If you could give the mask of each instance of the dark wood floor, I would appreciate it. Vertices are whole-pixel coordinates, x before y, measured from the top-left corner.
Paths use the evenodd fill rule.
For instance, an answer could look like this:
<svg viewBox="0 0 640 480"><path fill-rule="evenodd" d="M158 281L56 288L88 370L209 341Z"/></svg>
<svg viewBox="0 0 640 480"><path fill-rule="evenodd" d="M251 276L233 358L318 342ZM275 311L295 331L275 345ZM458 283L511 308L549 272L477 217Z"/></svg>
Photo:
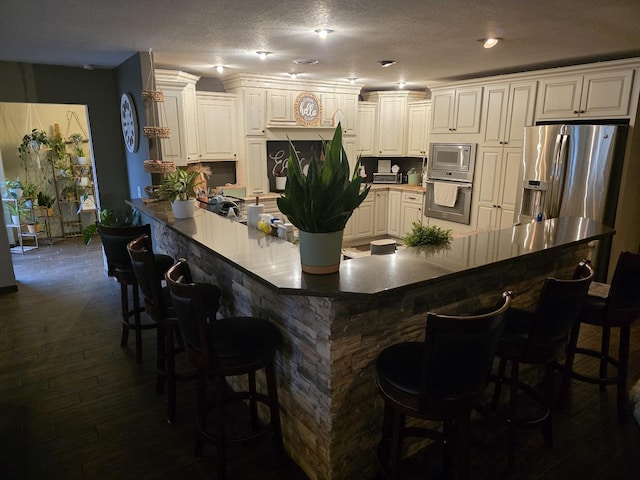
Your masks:
<svg viewBox="0 0 640 480"><path fill-rule="evenodd" d="M154 330L144 332L143 364L135 364L133 346L120 348L119 285L104 276L99 241L86 248L78 239L67 239L22 255L12 254L20 293L0 296L0 479L214 479L214 453L209 447L202 458L193 457L193 384L180 384L178 391L178 420L172 425L165 423L165 396L154 393ZM518 452L518 479L640 479L640 428L633 420L623 426L617 421L613 388L601 395L596 387L574 382L569 410L554 417L554 449L545 448L538 429L522 432ZM230 449L229 478L235 480L309 480L295 465L277 466L268 441ZM473 424L472 437L474 479L505 479L505 429L477 417ZM408 461L405 479L424 478L425 472L439 470L438 451L428 448ZM640 325L636 325L632 337L630 383L640 378ZM595 331L584 331L582 342L598 342ZM538 373L530 370L530 378Z"/></svg>

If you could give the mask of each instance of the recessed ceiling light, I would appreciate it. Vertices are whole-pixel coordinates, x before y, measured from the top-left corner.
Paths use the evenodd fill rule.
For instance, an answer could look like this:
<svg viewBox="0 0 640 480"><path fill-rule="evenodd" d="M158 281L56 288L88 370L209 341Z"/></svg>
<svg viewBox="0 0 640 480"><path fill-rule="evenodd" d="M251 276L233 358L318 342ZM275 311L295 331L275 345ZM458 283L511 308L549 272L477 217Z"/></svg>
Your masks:
<svg viewBox="0 0 640 480"><path fill-rule="evenodd" d="M329 29L316 29L315 31L321 39L323 39L327 38L329 34L333 32L333 30Z"/></svg>
<svg viewBox="0 0 640 480"><path fill-rule="evenodd" d="M406 86L406 83L404 82L399 82L398 85L399 88L402 89Z"/></svg>
<svg viewBox="0 0 640 480"><path fill-rule="evenodd" d="M291 72L288 74L290 78L294 79L298 77L298 73L294 72Z"/></svg>
<svg viewBox="0 0 640 480"><path fill-rule="evenodd" d="M388 68L387 67L397 64L395 60L381 60L377 62L384 68Z"/></svg>
<svg viewBox="0 0 640 480"><path fill-rule="evenodd" d="M263 60L267 58L267 56L272 52L264 51L257 51L256 53L258 54L259 58Z"/></svg>
<svg viewBox="0 0 640 480"><path fill-rule="evenodd" d="M350 84L355 84L357 82L358 78L356 77L350 77L352 78L348 78L348 80Z"/></svg>
<svg viewBox="0 0 640 480"><path fill-rule="evenodd" d="M222 73L224 72L224 67L223 65L220 65L216 66L216 71L221 74Z"/></svg>
<svg viewBox="0 0 640 480"><path fill-rule="evenodd" d="M501 38L493 37L489 38L479 40L484 48L489 49L487 48L492 48L497 45L500 40L502 40Z"/></svg>
<svg viewBox="0 0 640 480"><path fill-rule="evenodd" d="M300 65L314 65L318 63L318 60L312 59L295 59L294 58L293 63Z"/></svg>

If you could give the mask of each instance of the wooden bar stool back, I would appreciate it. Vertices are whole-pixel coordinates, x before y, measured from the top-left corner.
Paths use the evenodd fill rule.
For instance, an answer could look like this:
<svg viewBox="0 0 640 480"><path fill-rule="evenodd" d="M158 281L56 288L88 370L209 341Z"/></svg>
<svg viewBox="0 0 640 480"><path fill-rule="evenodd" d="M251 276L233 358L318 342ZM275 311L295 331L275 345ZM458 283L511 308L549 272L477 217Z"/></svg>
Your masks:
<svg viewBox="0 0 640 480"><path fill-rule="evenodd" d="M462 478L470 478L470 466L468 436L471 410L476 406L487 383L504 323L504 315L511 303L511 292L504 292L498 306L489 311L469 316L455 316L427 313L424 342L405 342L393 345L382 351L376 361L378 390L385 401L382 438L378 448L378 466L384 476L391 479L398 479L403 440L406 437L425 437L443 442L445 473L452 474L455 468ZM405 427L406 416L427 420L443 421L443 433L424 427ZM457 462L452 461L457 450L459 458Z"/></svg>
<svg viewBox="0 0 640 480"><path fill-rule="evenodd" d="M195 454L202 455L205 440L216 445L218 479L226 479L226 443L238 443L251 440L263 435L272 435L276 452L280 458L283 452L274 360L276 351L281 341L279 330L266 319L251 317L237 317L216 319L214 313L207 311L206 300L212 286L193 282L188 264L185 259L180 259L165 275L185 344L187 356L197 370L196 419L197 433ZM248 432L242 432L233 438L226 434L225 421L225 409L228 398L248 400L252 429ZM248 391L230 391L226 382L228 376L248 375ZM207 423L207 379L213 380L214 394L213 425L210 429ZM256 381L256 371L265 370L267 395L257 392ZM258 416L258 403L265 405L269 411L269 422L263 425Z"/></svg>
<svg viewBox="0 0 640 480"><path fill-rule="evenodd" d="M579 312L586 299L589 286L593 277L593 270L587 261L581 261L574 272L573 278L567 280L552 278L546 278L534 312L511 307L507 313L504 332L499 344L497 354L500 360L498 374L491 378L496 381L491 404L491 411L497 411L502 384L510 384L508 412L504 417L508 425L508 471L513 474L515 463L516 429L520 427L527 427L542 425L545 444L552 446L552 433L553 373L556 361L565 350L572 327L577 321ZM545 367L542 394L520 379L520 364L541 365ZM518 392L523 392L542 406L542 414L524 417L519 407ZM510 376L506 375L507 362L511 362Z"/></svg>
<svg viewBox="0 0 640 480"><path fill-rule="evenodd" d="M557 409L562 410L566 403L571 377L584 382L600 385L601 392L609 385L617 385L617 408L620 421L625 422L628 418L628 402L627 381L631 326L640 316L640 255L626 251L620 253L608 292L606 296L589 295L586 302L572 331L563 370L563 380ZM578 339L581 324L595 325L602 328L601 347L599 351L578 346ZM589 375L574 371L575 354L585 355L599 360L599 375ZM618 355L616 359L610 352L610 337L612 328L620 328ZM593 282L595 289L607 291L607 285ZM615 374L608 374L608 365L616 369Z"/></svg>
<svg viewBox="0 0 640 480"><path fill-rule="evenodd" d="M163 286L164 272L160 272L153 253L151 239L148 235L141 235L127 245L127 249L131 260L131 264L144 299L145 311L157 324L156 391L161 394L167 382L167 419L170 424L175 420L176 412L176 381L195 379L195 373L176 373L175 355L185 351L177 322L177 318L171 302L169 288ZM211 295L209 299L211 303L210 308L218 309L219 292L214 292L218 295Z"/></svg>

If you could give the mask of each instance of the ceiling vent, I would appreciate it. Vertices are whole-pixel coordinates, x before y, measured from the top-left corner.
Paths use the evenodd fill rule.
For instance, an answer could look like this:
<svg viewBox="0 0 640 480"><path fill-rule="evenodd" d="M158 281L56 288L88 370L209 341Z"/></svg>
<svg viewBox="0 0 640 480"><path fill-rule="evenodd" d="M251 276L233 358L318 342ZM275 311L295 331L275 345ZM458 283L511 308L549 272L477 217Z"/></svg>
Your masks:
<svg viewBox="0 0 640 480"><path fill-rule="evenodd" d="M314 65L318 63L318 60L310 59L297 59L293 60L293 63L300 65Z"/></svg>

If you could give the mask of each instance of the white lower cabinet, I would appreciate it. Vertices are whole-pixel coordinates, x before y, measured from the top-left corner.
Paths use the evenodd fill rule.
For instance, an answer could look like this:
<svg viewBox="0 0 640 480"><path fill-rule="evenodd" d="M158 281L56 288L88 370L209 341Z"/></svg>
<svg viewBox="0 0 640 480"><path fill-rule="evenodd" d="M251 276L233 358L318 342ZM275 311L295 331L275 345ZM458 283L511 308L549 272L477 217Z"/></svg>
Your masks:
<svg viewBox="0 0 640 480"><path fill-rule="evenodd" d="M388 221L389 211L388 207L389 191L376 191L374 198L374 213L375 217L374 224L374 234L375 236L387 234L388 226Z"/></svg>
<svg viewBox="0 0 640 480"><path fill-rule="evenodd" d="M389 191L388 206L388 224L387 233L392 236L399 237L401 236L401 191Z"/></svg>
<svg viewBox="0 0 640 480"><path fill-rule="evenodd" d="M413 222L419 222L423 219L424 193L402 192L401 215L401 225L400 236L404 236L411 231Z"/></svg>
<svg viewBox="0 0 640 480"><path fill-rule="evenodd" d="M515 205L521 182L520 177L520 172L522 148L500 148L480 147L478 153L478 158L476 167L475 194L477 198L475 220L477 229L498 229L511 227L514 221Z"/></svg>
<svg viewBox="0 0 640 480"><path fill-rule="evenodd" d="M374 198L371 191L367 197L353 213L345 228L343 236L343 241L350 241L362 238L369 238L374 236L375 212Z"/></svg>

